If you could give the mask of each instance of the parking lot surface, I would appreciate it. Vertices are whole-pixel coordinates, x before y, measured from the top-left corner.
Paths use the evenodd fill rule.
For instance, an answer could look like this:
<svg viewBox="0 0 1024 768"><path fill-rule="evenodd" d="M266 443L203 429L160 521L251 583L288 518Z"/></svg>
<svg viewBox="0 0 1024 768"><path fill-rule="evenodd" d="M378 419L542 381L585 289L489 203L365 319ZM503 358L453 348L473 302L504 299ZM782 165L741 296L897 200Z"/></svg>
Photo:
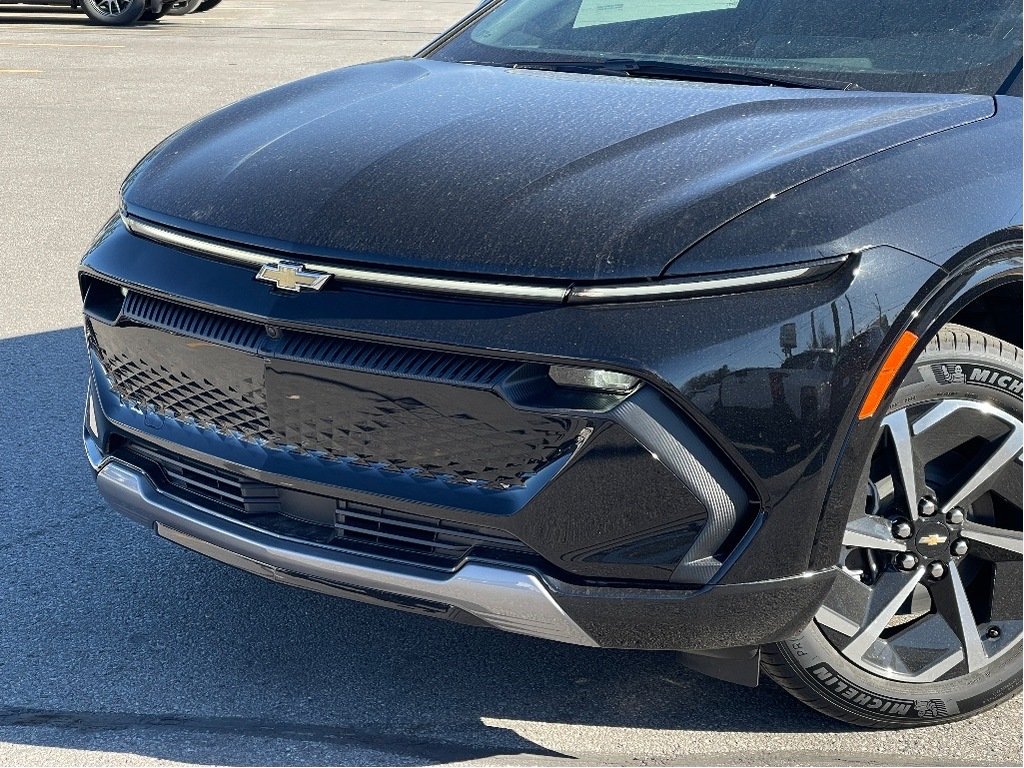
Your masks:
<svg viewBox="0 0 1024 768"><path fill-rule="evenodd" d="M769 682L752 691L679 670L672 655L584 649L445 623L305 593L258 579L175 548L107 510L96 493L80 448L82 394L87 376L74 267L95 232L116 207L119 182L146 150L175 129L220 106L270 86L345 64L413 52L476 4L474 0L227 0L213 12L128 29L89 26L82 15L0 7L0 365L0 765L116 764L361 765L628 763L659 764L1017 765L1021 763L1021 698L970 722L905 732L864 732L846 728L802 707Z"/></svg>

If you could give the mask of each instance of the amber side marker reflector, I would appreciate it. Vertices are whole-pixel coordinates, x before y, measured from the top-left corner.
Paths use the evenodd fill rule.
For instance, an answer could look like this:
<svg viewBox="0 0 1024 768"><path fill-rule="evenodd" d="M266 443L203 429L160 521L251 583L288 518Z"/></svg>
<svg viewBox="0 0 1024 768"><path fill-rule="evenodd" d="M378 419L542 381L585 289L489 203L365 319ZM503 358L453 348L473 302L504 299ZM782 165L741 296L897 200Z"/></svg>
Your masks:
<svg viewBox="0 0 1024 768"><path fill-rule="evenodd" d="M874 415L903 364L911 353L918 341L918 336L906 330L899 338L887 357L872 383L859 413L859 420L867 419Z"/></svg>

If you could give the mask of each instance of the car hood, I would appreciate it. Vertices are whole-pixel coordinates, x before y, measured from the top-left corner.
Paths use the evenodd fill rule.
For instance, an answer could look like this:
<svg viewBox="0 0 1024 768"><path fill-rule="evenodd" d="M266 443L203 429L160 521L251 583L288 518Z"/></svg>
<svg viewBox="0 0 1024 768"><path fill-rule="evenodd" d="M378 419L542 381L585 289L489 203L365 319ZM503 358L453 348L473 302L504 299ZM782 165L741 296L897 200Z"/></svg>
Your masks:
<svg viewBox="0 0 1024 768"><path fill-rule="evenodd" d="M839 166L931 133L990 116L993 102L988 97L887 94L726 85L519 70L405 58L343 69L284 86L228 107L184 129L151 153L132 173L124 186L125 207L137 216L209 236L328 260L396 269L558 280L632 279L657 276L687 248L734 217L792 187ZM672 268L675 274L687 273L685 256ZM842 206L842 198L821 203ZM712 269L736 268L727 262Z"/></svg>

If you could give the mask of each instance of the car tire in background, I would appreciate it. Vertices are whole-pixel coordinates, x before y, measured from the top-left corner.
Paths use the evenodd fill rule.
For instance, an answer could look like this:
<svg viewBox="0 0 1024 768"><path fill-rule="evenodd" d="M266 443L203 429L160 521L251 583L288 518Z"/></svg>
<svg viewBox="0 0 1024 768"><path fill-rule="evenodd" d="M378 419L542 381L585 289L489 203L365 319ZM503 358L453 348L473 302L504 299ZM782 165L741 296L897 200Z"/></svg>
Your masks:
<svg viewBox="0 0 1024 768"><path fill-rule="evenodd" d="M107 26L126 26L138 22L146 10L146 0L81 0L82 8L93 21Z"/></svg>
<svg viewBox="0 0 1024 768"><path fill-rule="evenodd" d="M150 9L145 10L141 16L139 21L146 22L152 22L157 21L167 14L169 11L171 6L169 2L166 2L162 7L160 11L154 11Z"/></svg>
<svg viewBox="0 0 1024 768"><path fill-rule="evenodd" d="M763 648L763 671L800 700L825 714L856 725L883 728L929 725L963 719L991 708L1021 691L1021 538L1020 475L1023 352L1014 345L966 327L949 324L932 339L904 379L882 424L865 479L866 507L853 510L844 537L838 581L811 624L797 638Z"/></svg>
<svg viewBox="0 0 1024 768"><path fill-rule="evenodd" d="M183 0L172 5L168 12L171 15L181 16L182 15L186 15L196 10L202 2L202 0Z"/></svg>
<svg viewBox="0 0 1024 768"><path fill-rule="evenodd" d="M203 0L197 8L195 12L200 13L205 12L211 10L222 2L222 0Z"/></svg>

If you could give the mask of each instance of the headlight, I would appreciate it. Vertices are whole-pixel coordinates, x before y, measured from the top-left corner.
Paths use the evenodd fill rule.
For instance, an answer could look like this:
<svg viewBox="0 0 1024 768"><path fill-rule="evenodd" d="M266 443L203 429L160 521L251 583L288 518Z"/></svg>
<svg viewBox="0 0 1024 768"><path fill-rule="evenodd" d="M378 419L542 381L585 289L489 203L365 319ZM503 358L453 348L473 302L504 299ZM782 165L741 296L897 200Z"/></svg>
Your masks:
<svg viewBox="0 0 1024 768"><path fill-rule="evenodd" d="M590 369L556 365L549 368L549 376L553 382L561 386L625 395L636 389L640 382L637 377L618 372L598 369Z"/></svg>

